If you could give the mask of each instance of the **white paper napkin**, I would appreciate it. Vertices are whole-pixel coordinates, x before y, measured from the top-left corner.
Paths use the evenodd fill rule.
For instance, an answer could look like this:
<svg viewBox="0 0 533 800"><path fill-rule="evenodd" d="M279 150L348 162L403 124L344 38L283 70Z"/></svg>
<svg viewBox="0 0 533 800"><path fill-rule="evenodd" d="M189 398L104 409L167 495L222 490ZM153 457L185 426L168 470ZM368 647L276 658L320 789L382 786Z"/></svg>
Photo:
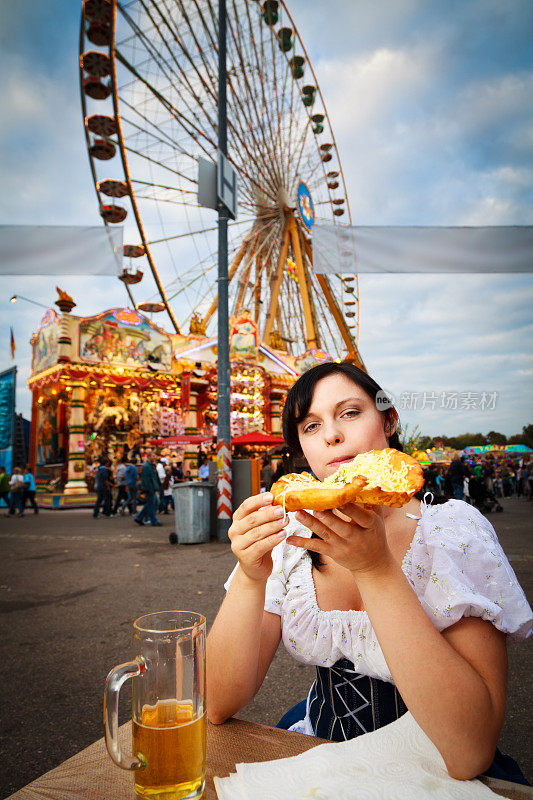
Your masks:
<svg viewBox="0 0 533 800"><path fill-rule="evenodd" d="M418 725L410 713L406 713L400 719L373 732L345 742L322 744L297 756L265 762L236 765L237 772L225 778L213 778L219 800L326 800L434 800L480 800L497 796L479 780L463 781L455 780L448 775L443 759L435 746Z"/></svg>

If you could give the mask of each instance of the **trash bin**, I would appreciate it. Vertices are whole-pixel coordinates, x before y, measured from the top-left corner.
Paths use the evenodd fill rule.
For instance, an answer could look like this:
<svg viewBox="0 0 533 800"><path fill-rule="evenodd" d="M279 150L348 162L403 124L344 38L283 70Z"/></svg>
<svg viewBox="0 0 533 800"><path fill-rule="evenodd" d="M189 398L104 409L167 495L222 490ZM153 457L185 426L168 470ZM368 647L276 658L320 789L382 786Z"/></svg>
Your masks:
<svg viewBox="0 0 533 800"><path fill-rule="evenodd" d="M175 530L179 544L193 544L209 542L210 538L210 497L211 489L208 484L200 482L188 482L175 485L172 490L175 508Z"/></svg>

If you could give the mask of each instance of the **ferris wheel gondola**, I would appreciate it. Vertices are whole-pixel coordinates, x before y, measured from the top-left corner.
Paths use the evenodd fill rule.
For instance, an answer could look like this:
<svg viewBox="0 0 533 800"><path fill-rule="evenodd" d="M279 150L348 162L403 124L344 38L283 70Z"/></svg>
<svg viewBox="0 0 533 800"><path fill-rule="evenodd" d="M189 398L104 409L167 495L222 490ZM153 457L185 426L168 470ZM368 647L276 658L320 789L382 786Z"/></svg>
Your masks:
<svg viewBox="0 0 533 800"><path fill-rule="evenodd" d="M83 0L80 39L80 83L87 147L101 215L107 225L125 222L125 257L138 259L140 267L126 267L120 277L134 303L130 288L144 276L145 302L161 302L178 333L195 314L205 330L215 331L217 304L216 284L217 228L213 213L199 206L197 195L198 158L217 163L217 0L181 0L170 6L163 0ZM319 347L335 358L358 350L358 284L356 275L323 276L313 273L310 215L337 225L351 218L339 154L324 101L310 60L285 3L280 0L227 0L227 55L228 157L239 177L239 216L229 230L230 263L229 276L230 313L246 307L253 315L263 341L295 354Z"/></svg>

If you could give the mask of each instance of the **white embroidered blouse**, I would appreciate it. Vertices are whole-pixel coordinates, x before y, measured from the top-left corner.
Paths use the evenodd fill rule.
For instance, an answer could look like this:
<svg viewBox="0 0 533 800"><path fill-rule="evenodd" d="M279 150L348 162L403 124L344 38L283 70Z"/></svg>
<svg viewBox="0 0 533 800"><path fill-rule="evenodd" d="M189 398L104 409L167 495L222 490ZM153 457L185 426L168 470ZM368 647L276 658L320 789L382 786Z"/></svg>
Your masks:
<svg viewBox="0 0 533 800"><path fill-rule="evenodd" d="M500 545L493 527L477 509L463 501L451 500L441 505L429 506L422 502L421 514L413 539L402 564L402 568L428 616L440 632L465 616L474 616L487 620L515 640L526 639L532 632L533 614L511 566ZM267 582L264 609L281 616L282 636L285 647L297 660L308 665L331 666L342 657L350 660L358 673L392 682L392 678L366 611L323 611L318 607L309 553L304 549L292 546L283 541L272 550L273 570ZM310 537L311 532L296 521L294 514L290 513L286 533ZM224 586L228 589L234 574L235 569Z"/></svg>

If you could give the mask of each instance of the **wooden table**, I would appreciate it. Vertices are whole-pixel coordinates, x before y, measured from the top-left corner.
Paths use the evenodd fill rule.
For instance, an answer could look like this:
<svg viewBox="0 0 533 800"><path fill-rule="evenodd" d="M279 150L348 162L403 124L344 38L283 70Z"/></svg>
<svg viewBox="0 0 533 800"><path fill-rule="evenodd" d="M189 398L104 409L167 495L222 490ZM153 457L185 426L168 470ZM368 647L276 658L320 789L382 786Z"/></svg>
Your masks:
<svg viewBox="0 0 533 800"><path fill-rule="evenodd" d="M104 739L101 739L12 795L6 800L134 800L133 775L115 766L107 754ZM235 771L235 763L263 761L296 755L324 742L320 739L237 719L230 719L224 725L214 726L208 722L206 780L205 800L217 800L213 776L223 777ZM486 778L484 782L499 795L515 800L533 800L533 788ZM123 752L131 753L131 722L120 727L120 739Z"/></svg>

